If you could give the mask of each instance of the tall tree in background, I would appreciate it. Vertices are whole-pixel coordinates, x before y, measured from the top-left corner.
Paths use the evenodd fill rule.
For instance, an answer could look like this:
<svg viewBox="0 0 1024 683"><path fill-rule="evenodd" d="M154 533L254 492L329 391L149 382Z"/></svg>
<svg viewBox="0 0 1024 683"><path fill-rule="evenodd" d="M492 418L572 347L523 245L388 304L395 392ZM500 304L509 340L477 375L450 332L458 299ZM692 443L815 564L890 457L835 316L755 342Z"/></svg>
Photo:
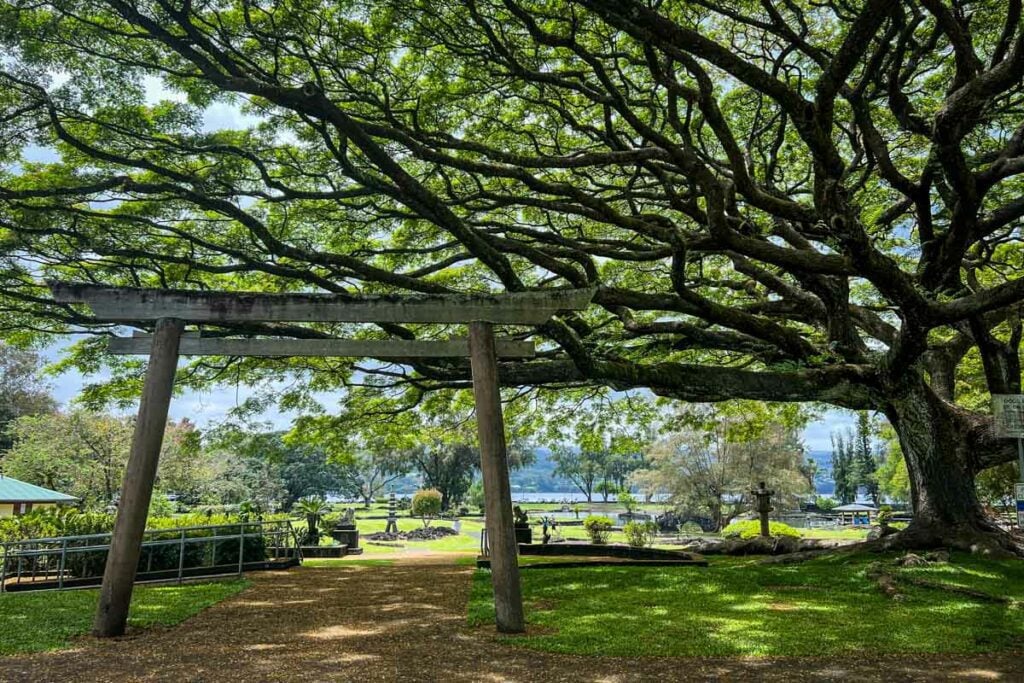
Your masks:
<svg viewBox="0 0 1024 683"><path fill-rule="evenodd" d="M366 507L370 507L376 497L387 490L389 485L409 472L411 465L407 454L396 453L388 451L367 451L356 454L350 461L342 465L340 471L340 493L362 500Z"/></svg>
<svg viewBox="0 0 1024 683"><path fill-rule="evenodd" d="M236 474L248 482L247 489L255 491L260 488L260 480L266 480L266 491L259 492L259 502L267 508L279 506L287 510L299 499L307 497L323 498L339 491L342 485L342 465L329 459L326 449L300 440L289 439L287 433L279 431L257 431L228 426L215 435L215 446L244 461L235 465Z"/></svg>
<svg viewBox="0 0 1024 683"><path fill-rule="evenodd" d="M449 510L454 505L461 503L472 484L475 473L479 466L479 450L473 445L462 443L437 443L412 450L409 454L410 459L416 469L422 476L425 488L436 489L441 495L441 510Z"/></svg>
<svg viewBox="0 0 1024 683"><path fill-rule="evenodd" d="M627 486L631 475L644 464L643 452L649 445L657 420L655 403L643 397L627 396L619 399L595 401L585 407L577 405L573 410L563 408L548 424L547 437L552 444L552 460L556 465L555 474L569 480L591 503L595 492L601 493L603 501Z"/></svg>
<svg viewBox="0 0 1024 683"><path fill-rule="evenodd" d="M13 477L76 496L90 509L104 509L113 504L120 489L124 466L127 462L132 433L132 422L128 419L76 410L70 412L21 417L12 423L11 432L14 444L3 459L3 469Z"/></svg>
<svg viewBox="0 0 1024 683"><path fill-rule="evenodd" d="M751 510L753 502L750 491L759 481L766 481L776 492L776 509L794 509L801 497L813 492L802 470L804 452L795 427L773 419L724 406L689 406L678 422L682 429L671 432L651 446L647 454L647 468L636 473L636 479L647 493L667 493L671 503L685 515L709 518L715 530L720 530L737 516Z"/></svg>
<svg viewBox="0 0 1024 683"><path fill-rule="evenodd" d="M40 361L35 353L19 349L0 342L0 455L9 449L13 443L13 437L10 431L11 423L19 417L53 412L57 409L56 403L49 393L49 388L39 379Z"/></svg>
<svg viewBox="0 0 1024 683"><path fill-rule="evenodd" d="M114 504L120 491L123 474L128 458L134 425L134 419L80 410L19 417L12 423L10 431L14 444L1 460L4 472L13 477L78 497L86 508L102 510ZM193 424L187 421L168 423L157 475L157 495L184 494L189 501L198 502L216 474L205 466L199 446L199 436Z"/></svg>
<svg viewBox="0 0 1024 683"><path fill-rule="evenodd" d="M852 445L842 433L832 432L832 475L835 485L834 494L842 506L856 501L857 489L857 480Z"/></svg>
<svg viewBox="0 0 1024 683"><path fill-rule="evenodd" d="M605 459L606 453L599 451L586 450L574 445L559 445L552 448L551 460L555 463L555 474L568 480L583 494L587 503L592 502L594 493L602 475L605 471Z"/></svg>
<svg viewBox="0 0 1024 683"><path fill-rule="evenodd" d="M1024 31L1017 2L990 0L954 4L921 0L653 3L632 0L348 0L327 12L319 1L186 3L104 0L83 7L64 0L0 0L0 256L1 328L23 337L100 326L85 310L52 302L39 277L73 278L118 285L360 293L531 290L597 286L591 309L518 332L538 339L544 351L532 362L502 364L501 379L509 387L648 389L663 397L698 402L744 399L819 403L884 413L901 441L915 514L911 527L883 543L1023 550L986 518L974 487L976 472L1016 458L1013 442L993 437L990 417L959 402L955 386L966 357L980 356L987 390L1015 394L1021 387L1022 220ZM207 386L233 375L271 391L269 380L302 375L311 381L280 396L290 406L317 390L356 384L356 368L392 386L395 406L415 407L425 392L466 387L466 363L419 361L409 369L321 360L196 362L182 377L183 386ZM212 326L215 332L330 337L352 333L342 325ZM446 326L385 326L360 332L370 337L441 338ZM110 395L137 395L138 366L114 360ZM247 116L220 130L211 111L241 102ZM75 351L81 368L97 369L103 345L86 342Z"/></svg>
<svg viewBox="0 0 1024 683"><path fill-rule="evenodd" d="M389 484L409 473L414 466L410 458L411 444L385 429L372 429L354 433L348 426L349 416L303 415L296 419L286 439L291 444L304 444L325 452L332 469L336 491L343 495L362 500L365 506L369 507L377 495L385 491Z"/></svg>
<svg viewBox="0 0 1024 683"><path fill-rule="evenodd" d="M856 430L852 440L853 448L853 468L858 489L862 489L876 507L880 504L880 491L876 472L878 468L878 462L874 438L877 432L877 428L867 411L859 411Z"/></svg>

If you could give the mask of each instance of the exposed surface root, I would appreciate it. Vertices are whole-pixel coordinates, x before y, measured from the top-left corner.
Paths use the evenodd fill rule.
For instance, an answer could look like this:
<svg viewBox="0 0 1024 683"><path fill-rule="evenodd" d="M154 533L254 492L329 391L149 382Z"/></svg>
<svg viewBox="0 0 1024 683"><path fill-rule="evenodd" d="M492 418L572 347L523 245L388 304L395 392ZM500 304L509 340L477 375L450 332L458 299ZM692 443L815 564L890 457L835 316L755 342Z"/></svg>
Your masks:
<svg viewBox="0 0 1024 683"><path fill-rule="evenodd" d="M924 551L942 548L961 551L993 558L1024 558L1024 537L1019 532L1013 533L1002 530L987 520L975 524L952 527L943 527L939 525L912 525L906 529L881 538L830 549L804 551L765 559L765 563L795 563L827 555L896 551Z"/></svg>
<svg viewBox="0 0 1024 683"><path fill-rule="evenodd" d="M907 598L900 589L900 585L911 585L917 587L962 595L976 601L1000 604L1015 608L1020 605L1019 601L1011 597L993 594L983 591L910 575L905 572L900 572L901 568L925 567L936 564L946 564L949 560L949 553L943 549L922 555L910 553L897 559L892 563L879 561L871 564L866 571L867 577L876 582L880 591L893 600L899 601Z"/></svg>
<svg viewBox="0 0 1024 683"><path fill-rule="evenodd" d="M982 591L914 577L900 576L898 580L901 582L924 588L954 593L966 596L978 601L984 602L988 602L1010 606L1018 606L1020 603L1016 600L1007 596L995 595Z"/></svg>
<svg viewBox="0 0 1024 683"><path fill-rule="evenodd" d="M876 582L880 590L888 597L894 600L902 600L906 597L899 590L894 573L882 563L874 563L868 568L866 573L868 577Z"/></svg>
<svg viewBox="0 0 1024 683"><path fill-rule="evenodd" d="M995 558L1024 557L1024 538L1017 534L1004 531L987 520L978 523L953 527L944 527L935 524L925 525L913 525L898 533L874 541L878 550L928 550L938 548L947 548Z"/></svg>

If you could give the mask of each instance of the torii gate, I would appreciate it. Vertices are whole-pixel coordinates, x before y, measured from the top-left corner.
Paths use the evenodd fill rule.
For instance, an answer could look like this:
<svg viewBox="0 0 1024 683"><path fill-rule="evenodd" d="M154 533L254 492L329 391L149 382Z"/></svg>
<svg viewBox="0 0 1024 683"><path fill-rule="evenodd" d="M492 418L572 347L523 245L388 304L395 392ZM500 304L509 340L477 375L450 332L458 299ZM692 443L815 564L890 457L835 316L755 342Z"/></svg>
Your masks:
<svg viewBox="0 0 1024 683"><path fill-rule="evenodd" d="M553 290L495 295L425 295L354 297L325 294L276 294L119 288L88 284L49 282L55 302L87 304L98 321L134 323L154 320L154 335L112 339L108 349L115 354L149 354L144 386L93 626L96 636L107 637L124 633L179 355L366 357L396 359L470 356L480 447L497 629L503 632L523 632L524 623L498 374L497 357L524 358L534 356L534 343L494 338L493 324L539 325L560 311L586 309L595 289ZM186 323L234 324L250 322L468 323L469 339L447 341L206 338L182 334Z"/></svg>

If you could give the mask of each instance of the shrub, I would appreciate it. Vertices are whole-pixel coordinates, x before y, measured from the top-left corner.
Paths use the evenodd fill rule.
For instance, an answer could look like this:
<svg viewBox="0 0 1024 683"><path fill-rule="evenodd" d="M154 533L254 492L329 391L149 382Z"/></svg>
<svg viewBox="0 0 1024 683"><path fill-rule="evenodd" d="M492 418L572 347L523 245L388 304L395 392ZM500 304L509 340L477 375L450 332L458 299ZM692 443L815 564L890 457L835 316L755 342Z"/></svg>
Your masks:
<svg viewBox="0 0 1024 683"><path fill-rule="evenodd" d="M879 510L876 520L878 526L884 529L889 526L893 515L891 506L887 505L882 505Z"/></svg>
<svg viewBox="0 0 1024 683"><path fill-rule="evenodd" d="M442 508L442 495L437 489L423 489L416 492L413 496L410 509L410 515L421 517L425 527L429 526L430 519L439 515Z"/></svg>
<svg viewBox="0 0 1024 683"><path fill-rule="evenodd" d="M632 548L641 548L652 544L657 532L657 526L654 522L648 521L629 521L623 528L628 543Z"/></svg>
<svg viewBox="0 0 1024 683"><path fill-rule="evenodd" d="M485 507L485 499L482 481L476 481L470 487L467 494L468 504L482 512L483 512Z"/></svg>
<svg viewBox="0 0 1024 683"><path fill-rule="evenodd" d="M637 499L632 494L628 488L624 487L617 493L617 501L625 508L627 513L631 514L637 508Z"/></svg>
<svg viewBox="0 0 1024 683"><path fill-rule="evenodd" d="M833 498L821 496L816 497L815 504L821 511L826 512L830 511L838 506L838 502Z"/></svg>
<svg viewBox="0 0 1024 683"><path fill-rule="evenodd" d="M607 543L609 534L613 526L613 521L609 518L604 516L590 515L584 521L583 525L593 544L603 544Z"/></svg>
<svg viewBox="0 0 1024 683"><path fill-rule="evenodd" d="M330 507L324 498L312 496L308 496L299 500L293 508L305 517L307 524L307 531L303 540L303 544L314 546L319 544L321 532L319 527L324 515L330 511Z"/></svg>
<svg viewBox="0 0 1024 683"><path fill-rule="evenodd" d="M679 528L679 532L683 535L689 536L698 535L703 533L703 528L696 522L691 520L686 522Z"/></svg>
<svg viewBox="0 0 1024 683"><path fill-rule="evenodd" d="M167 496L159 491L154 491L152 495L148 512L148 517L158 517L171 516L177 512L177 505L172 501L167 498Z"/></svg>
<svg viewBox="0 0 1024 683"><path fill-rule="evenodd" d="M732 522L722 532L726 538L739 538L745 540L751 539L760 536L760 520L742 520ZM781 537L785 536L796 537L800 536L799 532L791 526L780 522L769 521L769 532L772 537Z"/></svg>

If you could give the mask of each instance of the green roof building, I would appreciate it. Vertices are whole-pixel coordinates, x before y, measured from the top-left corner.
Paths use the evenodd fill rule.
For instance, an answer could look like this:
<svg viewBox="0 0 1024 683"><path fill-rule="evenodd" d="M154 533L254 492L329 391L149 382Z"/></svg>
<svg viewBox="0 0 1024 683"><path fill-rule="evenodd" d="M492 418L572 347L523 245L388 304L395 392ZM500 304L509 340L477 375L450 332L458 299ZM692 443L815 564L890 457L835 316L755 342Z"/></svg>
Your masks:
<svg viewBox="0 0 1024 683"><path fill-rule="evenodd" d="M8 476L0 475L0 517L5 517L24 514L34 509L44 508L59 505L69 505L77 503L79 499L72 496L18 480Z"/></svg>

